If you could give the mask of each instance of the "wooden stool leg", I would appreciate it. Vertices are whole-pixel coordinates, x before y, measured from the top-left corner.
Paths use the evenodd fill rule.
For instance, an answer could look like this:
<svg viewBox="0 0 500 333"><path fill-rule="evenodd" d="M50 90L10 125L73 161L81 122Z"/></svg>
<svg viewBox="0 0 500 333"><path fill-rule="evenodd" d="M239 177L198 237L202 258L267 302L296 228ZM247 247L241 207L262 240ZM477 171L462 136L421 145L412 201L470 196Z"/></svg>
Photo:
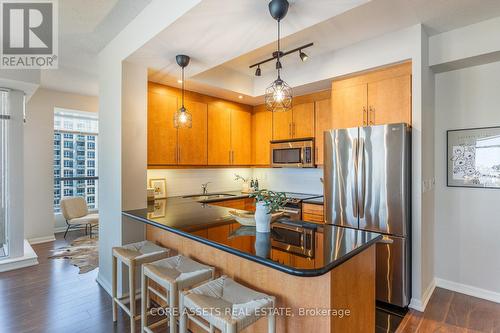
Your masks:
<svg viewBox="0 0 500 333"><path fill-rule="evenodd" d="M237 332L236 327L236 325L228 324L226 324L226 326L225 333L235 333Z"/></svg>
<svg viewBox="0 0 500 333"><path fill-rule="evenodd" d="M141 333L143 333L148 321L148 315L147 304L149 304L149 293L147 292L148 288L148 278L144 273L144 268L142 268L142 272L141 277L142 275L141 288Z"/></svg>
<svg viewBox="0 0 500 333"><path fill-rule="evenodd" d="M130 310L130 322L131 332L134 333L135 331L135 317L136 313L135 296L135 269L136 269L134 260L131 260L129 268L129 296L130 302L129 306Z"/></svg>
<svg viewBox="0 0 500 333"><path fill-rule="evenodd" d="M112 306L113 322L117 322L117 306L118 306L115 300L117 296L117 259L113 254L112 256Z"/></svg>
<svg viewBox="0 0 500 333"><path fill-rule="evenodd" d="M184 307L184 303L183 294L180 294L179 297L179 333L187 333L187 319L186 310Z"/></svg>
<svg viewBox="0 0 500 333"><path fill-rule="evenodd" d="M275 333L276 329L275 317L274 313L271 312L268 316L268 333Z"/></svg>
<svg viewBox="0 0 500 333"><path fill-rule="evenodd" d="M170 328L169 332L172 333L176 333L177 331L177 326L175 312L176 307L177 303L177 299L178 293L176 284L172 284L170 287L169 294L169 306L170 310L169 319L169 324Z"/></svg>

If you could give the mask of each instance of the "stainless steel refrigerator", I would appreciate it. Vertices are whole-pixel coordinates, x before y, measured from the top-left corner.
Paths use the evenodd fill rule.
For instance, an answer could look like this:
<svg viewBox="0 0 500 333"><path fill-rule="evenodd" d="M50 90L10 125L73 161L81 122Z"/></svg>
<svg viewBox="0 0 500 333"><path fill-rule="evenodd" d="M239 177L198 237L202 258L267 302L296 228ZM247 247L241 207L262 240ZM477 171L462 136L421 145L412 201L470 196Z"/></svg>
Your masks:
<svg viewBox="0 0 500 333"><path fill-rule="evenodd" d="M403 307L408 306L411 295L410 251L411 201L411 129L405 124L392 124L332 130L325 132L324 150L325 223L346 227L372 231L384 234L383 242L377 244L377 265L376 290L377 300Z"/></svg>

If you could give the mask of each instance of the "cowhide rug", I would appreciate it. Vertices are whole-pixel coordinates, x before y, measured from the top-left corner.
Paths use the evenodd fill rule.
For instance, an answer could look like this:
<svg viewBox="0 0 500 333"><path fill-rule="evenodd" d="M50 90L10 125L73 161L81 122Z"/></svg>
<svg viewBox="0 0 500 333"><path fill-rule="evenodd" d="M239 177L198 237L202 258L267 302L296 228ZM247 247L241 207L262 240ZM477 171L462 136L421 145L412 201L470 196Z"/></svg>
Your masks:
<svg viewBox="0 0 500 333"><path fill-rule="evenodd" d="M69 259L71 264L79 268L79 274L83 274L91 271L98 267L98 237L89 238L87 235L83 237L80 237L72 241L70 245L54 250L53 251L53 255L48 258L53 259Z"/></svg>

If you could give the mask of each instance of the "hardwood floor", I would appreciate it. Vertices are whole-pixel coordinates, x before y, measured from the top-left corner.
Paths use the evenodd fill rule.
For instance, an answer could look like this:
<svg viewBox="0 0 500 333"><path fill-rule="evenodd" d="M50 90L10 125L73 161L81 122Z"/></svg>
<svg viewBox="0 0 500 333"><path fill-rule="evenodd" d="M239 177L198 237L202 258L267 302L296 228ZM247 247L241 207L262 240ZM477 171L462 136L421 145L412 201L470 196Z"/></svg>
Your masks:
<svg viewBox="0 0 500 333"><path fill-rule="evenodd" d="M479 332L500 333L500 304L465 295L440 288L436 288L428 304L424 313L422 313L412 310L408 313L400 325L397 331L399 333L419 332L420 333L434 332L447 333L468 333Z"/></svg>
<svg viewBox="0 0 500 333"><path fill-rule="evenodd" d="M112 321L111 298L95 281L98 270L83 274L78 274L78 269L65 260L59 260L47 259L51 250L67 245L61 234L56 234L56 241L32 246L38 255L39 265L8 272L0 273L0 333L61 333L100 332L104 333L117 332L130 332L128 316L119 308L119 322L114 325ZM69 241L83 235L81 231L69 232L67 237Z"/></svg>
<svg viewBox="0 0 500 333"><path fill-rule="evenodd" d="M97 270L79 276L78 269L64 260L47 260L52 250L68 244L58 233L56 241L33 246L39 257L39 265L9 272L0 273L0 333L40 333L129 332L129 320L123 311L119 308L119 320L115 326L112 321L111 298L96 282ZM445 333L474 333L479 332L500 333L500 304L494 303L439 288L436 288L425 312L421 313L411 310L402 321L396 332L401 333L417 332L422 333L434 332ZM68 240L81 236L83 232L76 231L68 233ZM378 326L377 332L394 332L394 325L390 325L391 329L383 330ZM392 318L377 317L389 322Z"/></svg>

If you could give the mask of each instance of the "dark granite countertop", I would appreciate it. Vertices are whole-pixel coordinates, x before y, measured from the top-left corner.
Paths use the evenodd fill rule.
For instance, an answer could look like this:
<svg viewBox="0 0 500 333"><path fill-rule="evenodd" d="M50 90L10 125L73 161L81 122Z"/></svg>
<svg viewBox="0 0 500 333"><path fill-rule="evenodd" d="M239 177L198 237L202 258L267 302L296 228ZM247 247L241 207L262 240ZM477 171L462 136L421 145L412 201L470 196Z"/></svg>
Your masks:
<svg viewBox="0 0 500 333"><path fill-rule="evenodd" d="M324 197L322 196L320 197L309 199L303 200L303 203L308 203L312 204L323 205L324 203Z"/></svg>
<svg viewBox="0 0 500 333"><path fill-rule="evenodd" d="M308 277L322 275L364 250L379 240L383 236L374 233L328 225L319 225L285 219L276 221L295 227L302 227L312 231L312 250L309 255L299 254L295 251L285 250L280 244L292 244L297 239L291 235L283 233L283 229L273 228L272 233L256 233L255 228L242 226L231 217L228 212L235 209L212 205L208 203L201 203L191 198L175 197L156 201L154 207L123 212L123 215L136 221L148 224L202 243L292 275ZM243 198L249 195L238 192L228 192L236 195L230 198Z"/></svg>

